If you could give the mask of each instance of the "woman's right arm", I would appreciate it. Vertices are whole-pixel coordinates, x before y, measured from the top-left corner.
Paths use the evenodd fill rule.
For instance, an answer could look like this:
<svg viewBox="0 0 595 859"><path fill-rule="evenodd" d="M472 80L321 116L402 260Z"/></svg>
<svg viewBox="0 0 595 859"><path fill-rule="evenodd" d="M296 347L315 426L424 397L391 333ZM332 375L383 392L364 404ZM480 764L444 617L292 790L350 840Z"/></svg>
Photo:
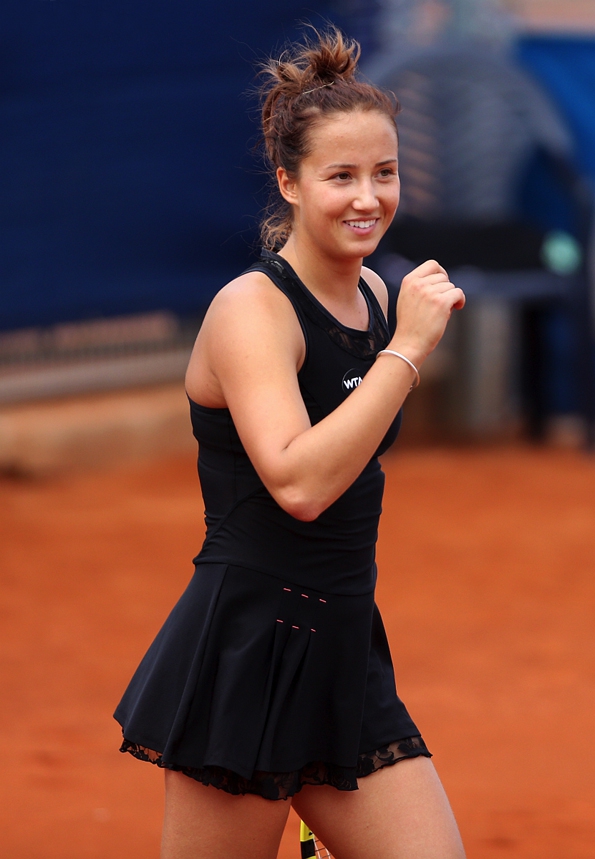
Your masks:
<svg viewBox="0 0 595 859"><path fill-rule="evenodd" d="M263 275L254 273L243 276L220 292L212 304L199 335L187 375L187 389L191 397L206 405L228 407L247 453L268 491L289 514L306 522L314 519L351 485L370 460L405 399L413 380L413 370L403 361L387 354L374 363L360 384L337 409L312 427L299 390L297 372L304 356L303 336L289 300ZM450 283L445 271L432 260L415 269L403 281L397 311L400 326L388 347L406 355L418 368L439 341L453 309L464 305L464 294Z"/></svg>

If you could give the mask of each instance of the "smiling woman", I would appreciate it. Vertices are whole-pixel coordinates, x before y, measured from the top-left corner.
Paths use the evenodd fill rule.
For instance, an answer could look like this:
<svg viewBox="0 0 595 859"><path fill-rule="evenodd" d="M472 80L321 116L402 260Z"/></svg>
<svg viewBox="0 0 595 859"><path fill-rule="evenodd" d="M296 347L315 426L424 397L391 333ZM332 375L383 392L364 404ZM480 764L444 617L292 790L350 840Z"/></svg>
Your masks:
<svg viewBox="0 0 595 859"><path fill-rule="evenodd" d="M384 161L372 162L375 174L387 168L387 177L391 174L397 185L397 195L389 222L398 203L397 143L395 118L400 108L395 97L357 79L355 74L359 53L358 45L346 43L338 33L336 40L320 44L320 51L308 47L266 64L263 71L268 80L264 87L262 119L265 154L279 182L282 176L294 181L304 167L304 159L316 152L320 170L326 171L325 179L336 178L337 182L348 181L353 170L362 171L361 157L366 153L366 167L371 163L366 150L375 139L371 130L362 123L363 138L357 146L346 125L332 134L326 129L329 120L345 120L349 126L355 114L365 113L368 119L384 119L383 142L387 147ZM285 244L295 226L292 202L275 181L269 215L263 225L263 240L266 247L273 250ZM338 137L340 142L347 145L344 151L345 160L339 159L329 137ZM313 135L316 130L326 137L327 152L319 152Z"/></svg>
<svg viewBox="0 0 595 859"><path fill-rule="evenodd" d="M123 750L166 769L166 809L162 858L176 859L199 856L274 859L291 803L338 859L461 859L463 851L452 814L420 733L397 694L383 622L374 603L376 538L385 480L377 457L393 443L400 427L402 402L419 375L417 369L439 341L453 309L463 307L464 297L437 262L426 262L404 279L398 299L399 326L396 330L395 300L378 276L363 266L391 222L399 201L395 99L355 77L359 49L334 30L266 65L262 135L278 191L277 203L264 221L262 260L222 289L208 310L191 358L186 379L194 431L199 444L199 472L206 509L207 534L191 582L140 665L115 714L124 729Z"/></svg>

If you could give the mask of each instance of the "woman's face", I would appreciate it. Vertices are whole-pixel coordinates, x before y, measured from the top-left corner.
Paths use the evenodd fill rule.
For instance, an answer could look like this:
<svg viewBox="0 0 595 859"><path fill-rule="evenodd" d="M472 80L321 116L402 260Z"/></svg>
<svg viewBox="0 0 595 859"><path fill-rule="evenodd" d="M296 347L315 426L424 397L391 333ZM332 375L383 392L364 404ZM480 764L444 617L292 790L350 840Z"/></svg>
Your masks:
<svg viewBox="0 0 595 859"><path fill-rule="evenodd" d="M387 116L378 111L359 111L333 114L319 121L311 131L309 155L301 162L298 176L292 180L281 167L277 172L281 192L293 208L292 238L297 242L307 242L325 255L335 258L362 258L372 253L393 219L399 200L400 188L397 159L398 149L396 132L393 124Z"/></svg>

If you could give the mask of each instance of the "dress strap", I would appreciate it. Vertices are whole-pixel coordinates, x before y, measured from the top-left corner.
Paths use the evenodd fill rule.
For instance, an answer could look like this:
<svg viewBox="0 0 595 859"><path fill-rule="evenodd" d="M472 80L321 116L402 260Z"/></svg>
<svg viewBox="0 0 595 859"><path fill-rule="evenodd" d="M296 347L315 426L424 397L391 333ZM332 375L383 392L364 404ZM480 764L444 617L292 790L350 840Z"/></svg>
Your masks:
<svg viewBox="0 0 595 859"><path fill-rule="evenodd" d="M274 259L263 258L262 260L251 265L244 273L256 271L265 274L289 300L292 305L303 333L305 343L306 355L308 354L309 344L307 320L304 314L303 309L300 305L299 295L296 294L296 290L292 286L291 279L288 278L282 265Z"/></svg>
<svg viewBox="0 0 595 859"><path fill-rule="evenodd" d="M334 318L306 287L286 260L275 253L263 249L261 260L250 267L247 271L259 271L267 275L290 300L298 317L308 346L307 329L312 323L327 333L331 340L343 350L359 358L366 360L373 360L378 352L388 344L390 337L386 318L373 292L365 281L360 278L360 288L368 306L369 316L369 325L367 330L352 329L347 327Z"/></svg>

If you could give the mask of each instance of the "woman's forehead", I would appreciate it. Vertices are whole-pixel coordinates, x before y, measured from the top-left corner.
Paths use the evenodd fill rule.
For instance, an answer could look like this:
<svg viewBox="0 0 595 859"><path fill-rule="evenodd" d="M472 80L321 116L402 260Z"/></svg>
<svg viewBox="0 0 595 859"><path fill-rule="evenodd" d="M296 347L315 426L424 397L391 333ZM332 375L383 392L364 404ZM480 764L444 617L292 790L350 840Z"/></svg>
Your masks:
<svg viewBox="0 0 595 859"><path fill-rule="evenodd" d="M378 111L360 111L334 113L320 117L311 129L309 144L310 156L319 155L323 157L335 151L338 156L332 160L339 162L345 160L339 152L352 152L362 154L362 150L376 149L377 147L386 148L395 154L397 149L397 135L394 123L391 118Z"/></svg>

